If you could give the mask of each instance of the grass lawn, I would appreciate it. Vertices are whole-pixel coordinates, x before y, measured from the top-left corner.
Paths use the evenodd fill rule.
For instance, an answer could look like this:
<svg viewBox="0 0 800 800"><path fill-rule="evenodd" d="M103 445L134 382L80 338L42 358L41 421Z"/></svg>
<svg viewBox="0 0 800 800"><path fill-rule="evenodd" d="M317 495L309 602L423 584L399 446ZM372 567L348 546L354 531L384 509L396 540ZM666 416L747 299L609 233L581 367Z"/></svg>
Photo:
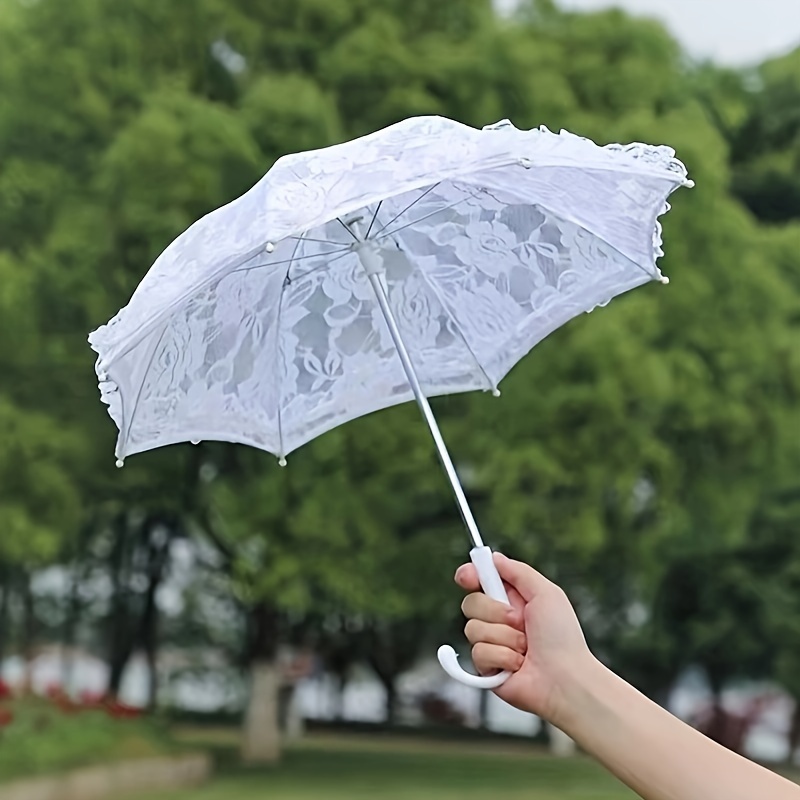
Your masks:
<svg viewBox="0 0 800 800"><path fill-rule="evenodd" d="M281 766L270 770L221 769L217 778L205 788L164 794L148 794L146 800L335 800L369 798L388 800L558 800L632 800L635 796L589 761L581 758L563 760L548 758L531 747L527 753L517 746L510 749L495 746L459 745L418 742L397 742L362 738L328 739L314 737L288 752Z"/></svg>

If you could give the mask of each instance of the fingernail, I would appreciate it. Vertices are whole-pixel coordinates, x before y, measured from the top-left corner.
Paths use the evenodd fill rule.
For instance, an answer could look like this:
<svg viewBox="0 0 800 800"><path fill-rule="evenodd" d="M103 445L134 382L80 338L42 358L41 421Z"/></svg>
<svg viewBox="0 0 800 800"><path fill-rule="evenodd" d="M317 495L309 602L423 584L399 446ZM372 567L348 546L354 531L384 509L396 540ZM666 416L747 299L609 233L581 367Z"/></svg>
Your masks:
<svg viewBox="0 0 800 800"><path fill-rule="evenodd" d="M461 565L456 571L454 577L455 581L459 581L461 575L462 575L465 568L465 565Z"/></svg>

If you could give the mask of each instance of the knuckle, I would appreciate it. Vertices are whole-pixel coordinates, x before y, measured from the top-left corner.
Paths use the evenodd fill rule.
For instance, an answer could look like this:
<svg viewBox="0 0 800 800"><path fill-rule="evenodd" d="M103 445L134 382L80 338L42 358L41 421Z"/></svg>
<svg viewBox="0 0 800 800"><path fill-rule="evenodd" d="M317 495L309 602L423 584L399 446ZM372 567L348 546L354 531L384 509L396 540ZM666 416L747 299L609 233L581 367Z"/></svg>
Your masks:
<svg viewBox="0 0 800 800"><path fill-rule="evenodd" d="M517 669L518 663L518 659L521 658L518 653L508 648L503 648L498 660L500 661L499 667L505 670L509 670L513 671Z"/></svg>
<svg viewBox="0 0 800 800"><path fill-rule="evenodd" d="M507 613L508 625L511 627L523 633L524 633L525 621L524 613L517 609L512 609Z"/></svg>
<svg viewBox="0 0 800 800"><path fill-rule="evenodd" d="M462 613L466 616L471 618L478 616L481 599L481 595L477 593L470 593L463 600L461 606Z"/></svg>
<svg viewBox="0 0 800 800"><path fill-rule="evenodd" d="M557 585L553 585L552 590L553 598L557 600L562 603L570 603L569 599L564 589Z"/></svg>
<svg viewBox="0 0 800 800"><path fill-rule="evenodd" d="M475 619L469 619L464 628L465 635L470 642L477 642L479 638L480 622Z"/></svg>
<svg viewBox="0 0 800 800"><path fill-rule="evenodd" d="M472 648L472 658L474 663L479 666L487 664L487 651L488 647L486 643L482 642L477 642Z"/></svg>

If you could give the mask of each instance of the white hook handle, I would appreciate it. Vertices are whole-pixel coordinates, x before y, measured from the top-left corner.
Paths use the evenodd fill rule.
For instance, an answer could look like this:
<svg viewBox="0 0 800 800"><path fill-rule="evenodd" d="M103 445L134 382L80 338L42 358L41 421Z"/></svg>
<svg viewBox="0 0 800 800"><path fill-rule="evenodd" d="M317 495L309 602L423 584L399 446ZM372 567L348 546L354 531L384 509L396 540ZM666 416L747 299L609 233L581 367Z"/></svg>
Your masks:
<svg viewBox="0 0 800 800"><path fill-rule="evenodd" d="M458 662L458 656L453 648L448 645L442 645L437 652L438 659L442 667L450 677L470 687L485 689L494 689L499 687L511 676L511 672L505 671L493 676L476 676L465 671ZM494 563L491 549L485 546L473 548L470 552L470 557L476 568L481 586L485 594L494 599L504 603L510 605L506 591L501 578Z"/></svg>

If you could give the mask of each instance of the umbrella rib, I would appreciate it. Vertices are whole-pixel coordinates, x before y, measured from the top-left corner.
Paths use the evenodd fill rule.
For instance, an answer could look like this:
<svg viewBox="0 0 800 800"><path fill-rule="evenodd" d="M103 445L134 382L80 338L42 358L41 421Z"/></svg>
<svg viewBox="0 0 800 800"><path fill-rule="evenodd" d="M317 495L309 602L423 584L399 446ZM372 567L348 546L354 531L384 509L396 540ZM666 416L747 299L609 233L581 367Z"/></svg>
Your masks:
<svg viewBox="0 0 800 800"><path fill-rule="evenodd" d="M282 382L280 374L283 352L283 344L281 324L284 297L286 287L291 283L289 275L294 258L303 242L303 238L299 237L295 245L292 258L289 262L281 289L277 312L276 325L276 366L279 372L277 383L277 421L279 444L279 459L285 464L285 455L282 414Z"/></svg>
<svg viewBox="0 0 800 800"><path fill-rule="evenodd" d="M375 234L375 239L388 227L420 201L441 184L438 182L430 187L417 198L414 200L388 222L381 227Z"/></svg>
<svg viewBox="0 0 800 800"><path fill-rule="evenodd" d="M355 242L360 244L360 240L358 238L348 226L340 217L336 217L336 219L344 229L348 232Z"/></svg>
<svg viewBox="0 0 800 800"><path fill-rule="evenodd" d="M147 377L167 331L170 326L167 320L159 336L155 346L151 354L146 368L142 374L142 381L137 392L136 399L132 407L130 419L125 427L124 445L128 439L144 388ZM124 460L124 454L120 457Z"/></svg>
<svg viewBox="0 0 800 800"><path fill-rule="evenodd" d="M295 275L290 277L290 283L326 269L332 264L351 254L352 251L349 247L346 251L342 252L334 258L317 267Z"/></svg>
<svg viewBox="0 0 800 800"><path fill-rule="evenodd" d="M364 237L365 240L369 238L369 235L374 225L383 202L381 199L377 205L371 221L366 233Z"/></svg>
<svg viewBox="0 0 800 800"><path fill-rule="evenodd" d="M581 222L576 221L563 213L554 210L548 205L544 203L531 204L543 210L548 212L560 220L572 224L591 235L608 246L617 253L637 267L652 279L657 279L657 275L649 269L620 250L606 239ZM482 191L487 194L498 203L503 203L489 190L483 187ZM531 243L527 240L509 249L517 250ZM655 267L658 272L658 267L656 263Z"/></svg>
<svg viewBox="0 0 800 800"><path fill-rule="evenodd" d="M441 305L468 351L475 364L486 380L489 388L492 392L498 392L497 384L492 380L481 363L458 322L449 305L439 290L435 280L431 277L406 253L414 267L421 275L425 283L431 290Z"/></svg>
<svg viewBox="0 0 800 800"><path fill-rule="evenodd" d="M287 238L299 241L322 243L344 247L349 247L350 245L345 242L340 242L324 239L319 239L319 238L291 236Z"/></svg>
<svg viewBox="0 0 800 800"><path fill-rule="evenodd" d="M438 209L420 218L414 220L394 230L384 234L381 238L388 238L410 227L426 220L435 215L447 210L451 209L460 204L474 198L462 198L453 203ZM373 239L377 239L377 233L375 238Z"/></svg>
<svg viewBox="0 0 800 800"><path fill-rule="evenodd" d="M279 261L273 261L249 266L245 266L232 270L229 274L246 272L257 269L288 264L290 268L292 264L301 261L324 257L329 255L344 254L351 252L351 247L349 245L340 250L330 251L326 253L321 253L311 254L294 258L286 259ZM298 244L304 240L298 238ZM298 249L296 245L295 252Z"/></svg>

